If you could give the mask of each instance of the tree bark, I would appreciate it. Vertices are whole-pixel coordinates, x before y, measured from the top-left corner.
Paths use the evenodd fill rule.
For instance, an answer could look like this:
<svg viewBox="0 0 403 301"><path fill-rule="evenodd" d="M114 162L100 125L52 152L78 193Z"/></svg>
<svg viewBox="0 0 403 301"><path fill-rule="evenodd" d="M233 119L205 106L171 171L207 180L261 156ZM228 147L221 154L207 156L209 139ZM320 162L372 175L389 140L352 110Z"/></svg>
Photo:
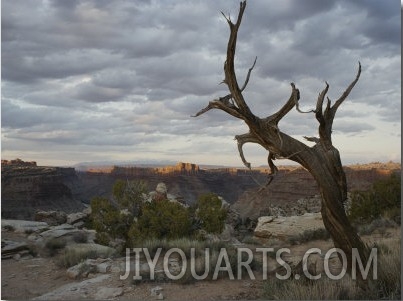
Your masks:
<svg viewBox="0 0 403 301"><path fill-rule="evenodd" d="M238 31L246 5L246 1L240 2L240 9L235 24L223 14L230 26L230 36L228 42L226 60L224 64L225 77L223 81L228 87L230 94L210 101L207 107L199 111L194 117L202 115L211 109L220 109L235 117L243 120L249 128L249 132L245 134L234 136L238 143L239 154L246 167L251 168L250 163L246 161L242 148L245 143L255 143L261 145L269 152L268 161L271 172L270 181L278 170L273 161L277 159L286 158L298 163L310 172L318 184L322 198L322 207L321 212L324 224L332 237L335 247L341 249L347 257L347 272L351 275L352 267L352 249L356 247L363 263L366 263L369 257L370 251L357 234L347 218L344 208L344 203L347 198L347 190L346 177L341 163L339 151L333 146L331 138L333 121L338 108L347 97L359 79L361 72L361 65L359 64L357 75L338 100L332 105L330 99L324 100L329 88L328 82L318 97L315 109L308 112L302 112L298 105L300 94L294 83L291 83L291 94L289 98L280 110L265 118L259 118L252 113L244 99L242 93L248 83L252 70L256 63L256 59L249 70L244 84L240 88L235 74L234 61ZM308 141L315 142L315 146L311 147L293 138L280 130L279 123L295 106L300 113L313 113L319 124L318 129L319 137L305 137ZM358 283L365 287L366 283L358 273Z"/></svg>

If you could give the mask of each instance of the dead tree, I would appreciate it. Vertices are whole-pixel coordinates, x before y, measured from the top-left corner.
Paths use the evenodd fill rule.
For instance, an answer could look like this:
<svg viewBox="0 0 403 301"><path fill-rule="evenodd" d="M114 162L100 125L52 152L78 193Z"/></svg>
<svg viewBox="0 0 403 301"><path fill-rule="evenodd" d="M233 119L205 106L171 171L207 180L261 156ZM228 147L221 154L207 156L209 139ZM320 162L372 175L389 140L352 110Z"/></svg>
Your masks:
<svg viewBox="0 0 403 301"><path fill-rule="evenodd" d="M332 144L332 124L338 108L347 97L359 79L361 72L360 63L355 78L340 97L333 104L326 95L330 86L327 82L323 90L319 93L315 109L309 112L314 114L319 124L318 129L319 137L303 137L307 140L316 143L311 147L282 132L278 125L281 119L295 107L301 113L298 103L299 99L299 92L294 83L291 83L291 95L281 109L266 118L260 118L253 114L247 104L242 93L247 85L256 62L256 58L247 74L246 79L241 88L238 83L234 67L234 61L238 31L246 5L246 1L240 3L240 9L235 23L223 14L229 24L230 32L224 68L225 77L223 81L228 87L229 94L209 102L208 106L198 112L194 117L201 115L212 109L219 109L235 117L243 120L249 128L249 132L235 137L238 143L239 154L246 167L251 167L244 157L242 148L245 143L252 143L259 144L268 151L268 162L271 176L276 175L277 169L273 161L280 158L285 158L297 162L312 174L320 189L322 200L321 212L324 224L333 239L335 247L343 250L347 258L347 272L351 274L352 268L352 249L356 247L363 263L366 263L370 254L369 250L354 230L347 217L343 205L347 198L347 187L346 178L342 165L339 152ZM366 284L359 276L359 283Z"/></svg>

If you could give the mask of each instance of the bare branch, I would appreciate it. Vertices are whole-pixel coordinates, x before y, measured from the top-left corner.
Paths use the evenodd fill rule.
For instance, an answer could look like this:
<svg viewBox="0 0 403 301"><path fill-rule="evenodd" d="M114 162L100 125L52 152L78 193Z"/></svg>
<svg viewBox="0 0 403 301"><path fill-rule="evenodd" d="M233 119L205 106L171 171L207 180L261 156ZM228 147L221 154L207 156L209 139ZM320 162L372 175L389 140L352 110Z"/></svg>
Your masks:
<svg viewBox="0 0 403 301"><path fill-rule="evenodd" d="M246 160L243 153L243 145L246 143L255 143L260 144L260 141L254 136L250 133L245 133L247 134L237 135L235 136L235 140L237 140L238 145L238 149L241 159L245 166L249 169L251 169L251 164L248 162Z"/></svg>
<svg viewBox="0 0 403 301"><path fill-rule="evenodd" d="M332 110L336 111L341 104L348 96L355 85L358 81L360 77L361 71L361 64L359 61L359 66L357 74L354 80L343 93L341 97L336 101L332 108ZM334 113L335 115L335 112Z"/></svg>
<svg viewBox="0 0 403 301"><path fill-rule="evenodd" d="M304 111L300 110L299 105L300 96L300 92L299 89L295 89L296 91L296 97L294 97L296 109L299 113L311 113L316 111L314 110Z"/></svg>
<svg viewBox="0 0 403 301"><path fill-rule="evenodd" d="M203 114L212 109L220 109L235 117L240 119L244 119L244 117L239 111L237 107L231 103L231 95L229 94L224 97L217 99L214 100L209 102L208 106L202 109L194 115L190 116L193 117L197 117Z"/></svg>
<svg viewBox="0 0 403 301"><path fill-rule="evenodd" d="M326 81L326 86L321 92L318 97L315 113L316 113L316 118L319 122L320 124L324 123L323 112L323 105L324 97L325 97L327 93L329 88L329 85Z"/></svg>
<svg viewBox="0 0 403 301"><path fill-rule="evenodd" d="M241 92L243 92L247 85L249 81L251 73L255 65L257 60L257 56L256 56L253 64L251 68L249 68L245 82L241 89Z"/></svg>
<svg viewBox="0 0 403 301"><path fill-rule="evenodd" d="M304 136L302 137L308 141L318 143L320 142L320 139L316 137L312 137Z"/></svg>
<svg viewBox="0 0 403 301"><path fill-rule="evenodd" d="M268 117L268 120L276 125L277 125L282 118L298 103L298 96L299 92L296 88L294 83L291 83L292 91L290 96L288 100L279 111Z"/></svg>
<svg viewBox="0 0 403 301"><path fill-rule="evenodd" d="M325 88L319 95L317 103L316 112L316 118L319 122L319 135L322 141L325 145L326 149L330 149L332 146L331 138L333 121L338 108L347 97L355 85L358 81L361 73L361 65L359 62L359 66L357 74L353 81L343 93L341 97L337 100L333 106L331 106L331 100L327 96L327 101L325 109L323 111L323 106L324 98L328 90L329 86L327 82Z"/></svg>
<svg viewBox="0 0 403 301"><path fill-rule="evenodd" d="M230 36L228 41L227 50L227 56L226 61L224 65L225 78L224 82L227 84L230 91L237 106L242 113L249 122L253 122L256 118L250 110L243 97L242 93L243 89L240 89L237 81L234 64L235 53L236 47L238 30L241 23L244 11L246 7L246 1L240 2L240 7L238 17L235 25L229 18L225 17L230 27ZM250 75L250 71L248 74Z"/></svg>

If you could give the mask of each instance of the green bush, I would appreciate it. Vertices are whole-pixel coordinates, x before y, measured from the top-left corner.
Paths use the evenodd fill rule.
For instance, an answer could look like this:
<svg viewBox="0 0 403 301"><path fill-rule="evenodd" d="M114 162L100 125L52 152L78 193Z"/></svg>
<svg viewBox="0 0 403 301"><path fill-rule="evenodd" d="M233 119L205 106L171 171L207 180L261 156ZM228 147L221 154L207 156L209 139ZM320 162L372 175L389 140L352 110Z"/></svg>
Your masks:
<svg viewBox="0 0 403 301"><path fill-rule="evenodd" d="M349 211L349 217L352 222L363 223L367 223L383 215L390 217L396 222L400 222L401 180L400 174L394 173L388 178L374 183L369 191L356 191L351 194L351 207Z"/></svg>
<svg viewBox="0 0 403 301"><path fill-rule="evenodd" d="M220 233L223 231L227 214L227 210L224 208L222 208L222 203L219 197L216 194L210 193L209 194L205 194L199 197L197 204L197 218L200 219L202 228L209 233Z"/></svg>
<svg viewBox="0 0 403 301"><path fill-rule="evenodd" d="M167 200L148 203L143 206L142 215L131 226L128 234L129 244L133 245L146 239L155 238L159 238L174 239L191 235L191 220L189 210L178 203L170 202Z"/></svg>
<svg viewBox="0 0 403 301"><path fill-rule="evenodd" d="M96 237L97 242L101 244L107 245L111 239L120 238L126 239L127 233L131 224L132 216L121 213L117 207L113 205L111 201L105 198L101 197L96 197L91 200L91 209L92 209L90 218L93 230L94 228L97 232Z"/></svg>

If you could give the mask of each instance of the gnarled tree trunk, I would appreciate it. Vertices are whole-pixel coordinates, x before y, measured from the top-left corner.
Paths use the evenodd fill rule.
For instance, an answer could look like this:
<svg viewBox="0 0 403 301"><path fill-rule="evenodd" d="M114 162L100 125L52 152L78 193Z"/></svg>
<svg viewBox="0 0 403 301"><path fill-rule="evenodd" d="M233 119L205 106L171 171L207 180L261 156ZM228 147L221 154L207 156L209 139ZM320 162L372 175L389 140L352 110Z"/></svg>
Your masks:
<svg viewBox="0 0 403 301"><path fill-rule="evenodd" d="M324 224L333 239L335 247L341 249L347 257L347 272L351 274L352 268L352 249L357 248L362 262L366 263L370 254L369 250L352 227L345 213L344 206L347 196L346 176L343 170L338 150L333 146L331 138L332 126L337 109L347 97L359 79L361 72L360 64L355 78L341 96L332 106L330 98L325 99L329 87L328 83L318 96L316 108L308 112L303 112L298 108L299 92L294 83L291 83L291 94L289 98L280 110L265 118L259 118L252 113L245 101L242 93L248 82L256 61L249 70L244 85L239 87L234 68L234 60L238 31L246 5L246 1L240 3L240 10L235 24L223 14L230 26L230 35L227 48L226 60L224 64L225 79L223 81L228 87L230 94L210 101L207 107L199 111L194 117L198 116L212 109L220 109L235 117L243 120L249 126L249 133L235 136L242 161L249 168L251 167L244 157L242 146L246 143L256 143L268 150L268 163L270 167L269 184L278 169L272 160L284 158L297 162L309 171L317 182L322 196L322 207L321 211ZM282 132L278 125L281 119L294 107L301 113L313 113L319 124L318 131L320 137L304 137L309 141L316 143L312 148ZM365 286L365 282L357 272L359 283Z"/></svg>

